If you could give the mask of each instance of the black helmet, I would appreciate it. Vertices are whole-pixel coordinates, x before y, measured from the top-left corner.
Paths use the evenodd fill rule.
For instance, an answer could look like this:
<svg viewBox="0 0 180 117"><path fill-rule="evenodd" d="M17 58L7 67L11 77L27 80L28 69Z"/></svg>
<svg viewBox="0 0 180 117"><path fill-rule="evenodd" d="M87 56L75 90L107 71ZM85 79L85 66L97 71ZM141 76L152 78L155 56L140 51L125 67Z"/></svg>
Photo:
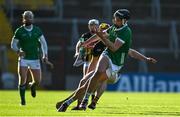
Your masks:
<svg viewBox="0 0 180 117"><path fill-rule="evenodd" d="M126 19L126 20L130 19L130 14L129 10L125 9L121 9L117 10L114 14L114 17L119 17L121 19Z"/></svg>

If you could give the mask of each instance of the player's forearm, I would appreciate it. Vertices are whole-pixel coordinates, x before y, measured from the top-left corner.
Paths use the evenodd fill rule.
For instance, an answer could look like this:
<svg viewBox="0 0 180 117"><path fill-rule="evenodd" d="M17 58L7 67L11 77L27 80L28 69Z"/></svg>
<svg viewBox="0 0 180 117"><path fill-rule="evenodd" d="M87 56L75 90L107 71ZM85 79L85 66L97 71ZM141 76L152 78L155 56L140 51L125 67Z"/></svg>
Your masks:
<svg viewBox="0 0 180 117"><path fill-rule="evenodd" d="M118 50L125 42L119 38L116 38L115 42L114 43L110 41L107 37L102 37L107 39L102 39L102 40L107 47L112 51L114 52Z"/></svg>
<svg viewBox="0 0 180 117"><path fill-rule="evenodd" d="M19 41L18 40L13 38L11 42L11 46L12 50L14 50L16 52L20 51L19 50L18 43Z"/></svg>
<svg viewBox="0 0 180 117"><path fill-rule="evenodd" d="M102 40L107 47L112 51L114 52L118 49L117 48L116 49L114 45L110 40L106 39L104 39Z"/></svg>
<svg viewBox="0 0 180 117"><path fill-rule="evenodd" d="M47 57L48 53L48 49L46 41L43 35L40 37L41 48L43 53L43 57Z"/></svg>
<svg viewBox="0 0 180 117"><path fill-rule="evenodd" d="M81 46L81 42L79 40L76 46L76 53L78 53Z"/></svg>
<svg viewBox="0 0 180 117"><path fill-rule="evenodd" d="M93 43L94 43L100 40L100 38L95 34L88 39L82 43L82 46L87 47Z"/></svg>
<svg viewBox="0 0 180 117"><path fill-rule="evenodd" d="M147 59L147 57L137 51L133 49L130 49L128 53L128 55L129 55L133 58L144 61L148 60Z"/></svg>

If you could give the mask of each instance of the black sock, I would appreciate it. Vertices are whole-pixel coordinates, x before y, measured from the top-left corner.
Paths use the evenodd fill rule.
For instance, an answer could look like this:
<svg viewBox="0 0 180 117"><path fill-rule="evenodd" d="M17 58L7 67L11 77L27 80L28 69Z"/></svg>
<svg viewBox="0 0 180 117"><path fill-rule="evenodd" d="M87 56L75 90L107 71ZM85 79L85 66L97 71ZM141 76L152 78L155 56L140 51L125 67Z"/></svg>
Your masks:
<svg viewBox="0 0 180 117"><path fill-rule="evenodd" d="M96 96L92 102L97 103L99 99L100 98Z"/></svg>
<svg viewBox="0 0 180 117"><path fill-rule="evenodd" d="M26 84L22 85L19 85L18 89L19 87L19 90L21 101L22 104L25 104L25 94Z"/></svg>
<svg viewBox="0 0 180 117"><path fill-rule="evenodd" d="M95 97L95 94L92 94L91 97L91 101L93 101Z"/></svg>

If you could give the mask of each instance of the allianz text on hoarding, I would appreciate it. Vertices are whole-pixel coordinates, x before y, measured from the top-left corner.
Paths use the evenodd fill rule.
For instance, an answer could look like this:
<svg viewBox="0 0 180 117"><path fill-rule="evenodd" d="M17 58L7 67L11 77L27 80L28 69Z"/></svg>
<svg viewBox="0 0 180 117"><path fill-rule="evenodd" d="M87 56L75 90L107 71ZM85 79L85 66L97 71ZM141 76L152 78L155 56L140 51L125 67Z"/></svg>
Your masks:
<svg viewBox="0 0 180 117"><path fill-rule="evenodd" d="M180 73L174 74L159 73L149 74L137 74L131 73L129 74L122 74L120 79L117 83L112 85L108 85L108 90L124 91L137 92L180 92Z"/></svg>

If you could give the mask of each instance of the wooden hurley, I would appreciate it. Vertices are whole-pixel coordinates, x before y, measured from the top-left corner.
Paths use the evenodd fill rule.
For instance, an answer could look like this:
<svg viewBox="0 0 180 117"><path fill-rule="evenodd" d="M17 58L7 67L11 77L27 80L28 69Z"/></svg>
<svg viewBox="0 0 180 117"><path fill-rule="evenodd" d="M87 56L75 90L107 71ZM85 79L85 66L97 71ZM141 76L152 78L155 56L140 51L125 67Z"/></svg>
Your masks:
<svg viewBox="0 0 180 117"><path fill-rule="evenodd" d="M50 66L51 69L55 68L54 67L53 63L48 60L47 60L43 62Z"/></svg>
<svg viewBox="0 0 180 117"><path fill-rule="evenodd" d="M101 40L100 39L96 34L92 36L89 38L89 39L82 43L82 46L86 48L87 47L88 48L90 44L91 46L93 44L94 46L94 42L95 44L96 42Z"/></svg>
<svg viewBox="0 0 180 117"><path fill-rule="evenodd" d="M82 46L86 48L91 48L95 46L100 40L101 42L100 38L101 37L99 37L95 34L92 36L87 40L82 43ZM110 28L112 27L110 27L102 32L104 32L104 33Z"/></svg>

